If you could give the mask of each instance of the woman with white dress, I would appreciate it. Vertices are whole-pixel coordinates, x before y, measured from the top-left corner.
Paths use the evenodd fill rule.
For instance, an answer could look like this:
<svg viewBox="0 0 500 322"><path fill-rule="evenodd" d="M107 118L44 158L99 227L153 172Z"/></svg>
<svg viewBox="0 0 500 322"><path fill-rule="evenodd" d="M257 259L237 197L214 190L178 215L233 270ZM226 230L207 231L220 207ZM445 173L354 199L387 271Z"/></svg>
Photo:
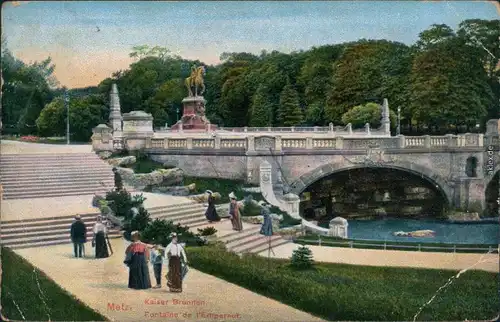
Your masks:
<svg viewBox="0 0 500 322"><path fill-rule="evenodd" d="M165 251L168 268L167 279L167 286L171 292L182 292L183 266L187 265L187 259L186 254L182 245L178 243L177 233L173 233L170 235L171 239L171 243L166 247Z"/></svg>
<svg viewBox="0 0 500 322"><path fill-rule="evenodd" d="M107 230L106 226L102 222L102 217L98 215L97 221L93 229L93 239L92 244L95 248L95 254L96 258L105 258L109 257L108 247L106 242L107 240Z"/></svg>

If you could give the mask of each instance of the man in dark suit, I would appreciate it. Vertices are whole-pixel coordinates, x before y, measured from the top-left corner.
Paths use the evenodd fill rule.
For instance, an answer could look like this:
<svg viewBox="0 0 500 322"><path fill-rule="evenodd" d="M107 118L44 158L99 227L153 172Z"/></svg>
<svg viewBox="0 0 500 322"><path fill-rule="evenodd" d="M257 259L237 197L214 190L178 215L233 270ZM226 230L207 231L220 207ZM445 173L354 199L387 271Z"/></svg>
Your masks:
<svg viewBox="0 0 500 322"><path fill-rule="evenodd" d="M74 247L74 251L75 257L82 257L82 253L84 253L84 245L86 242L86 233L87 231L86 226L82 220L81 219L80 215L75 216L75 221L71 226L71 239L73 243Z"/></svg>

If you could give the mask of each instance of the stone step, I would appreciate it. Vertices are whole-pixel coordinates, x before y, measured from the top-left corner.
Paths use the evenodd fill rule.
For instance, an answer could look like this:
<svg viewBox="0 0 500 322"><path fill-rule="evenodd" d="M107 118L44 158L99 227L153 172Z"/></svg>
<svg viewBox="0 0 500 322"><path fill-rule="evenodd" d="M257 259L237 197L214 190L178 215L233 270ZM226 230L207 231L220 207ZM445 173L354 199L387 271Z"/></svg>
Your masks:
<svg viewBox="0 0 500 322"><path fill-rule="evenodd" d="M55 179L49 180L34 180L27 182L23 182L13 183L9 182L7 183L1 182L5 190L13 192L22 189L26 191L36 189L36 190L40 189L41 184L45 189L48 187L63 187L80 186L82 187L86 185L100 185L102 186L101 182L106 186L114 186L114 180L109 178L105 179L99 178L88 178L82 177L78 179L70 181L72 179L59 180Z"/></svg>
<svg viewBox="0 0 500 322"><path fill-rule="evenodd" d="M4 244L2 241L1 245L13 249L32 248L48 246L55 245L68 244L72 244L72 242L68 235L67 237L62 237L40 240L32 240L14 241ZM114 235L109 234L109 239L122 238L122 236L119 232L118 234L112 234ZM88 252L91 244L87 241L86 245L87 257L89 253Z"/></svg>
<svg viewBox="0 0 500 322"><path fill-rule="evenodd" d="M0 180L4 186L9 184L22 183L29 183L33 181L42 181L48 183L54 181L63 181L78 180L99 179L109 181L114 181L113 175L108 172L108 173L99 174L93 173L92 174L76 173L72 175L62 176L56 176L34 177L29 178L23 177L18 177L17 180L13 178L6 179L2 177Z"/></svg>
<svg viewBox="0 0 500 322"><path fill-rule="evenodd" d="M39 190L41 191L23 193L19 192L9 193L8 191L4 191L3 196L3 200L18 199L45 198L54 197L68 196L81 195L91 195L97 192L97 193L101 194L105 194L109 189L105 188L100 187L100 188L89 189L89 188L80 189L62 190L53 190L47 191ZM132 192L131 189L127 191Z"/></svg>
<svg viewBox="0 0 500 322"><path fill-rule="evenodd" d="M31 232L43 232L51 229L56 230L66 229L69 231L70 227L74 220L69 221L65 220L63 221L47 221L36 223L16 224L5 227L2 225L1 233L4 234L10 233ZM95 217L91 219L83 220L85 225L88 229L92 228L96 221L97 214Z"/></svg>
<svg viewBox="0 0 500 322"><path fill-rule="evenodd" d="M58 153L55 155L40 155L28 157L24 155L12 155L12 157L5 155L0 156L0 163L4 164L25 163L29 162L33 164L56 162L61 162L68 161L66 162L82 160L89 161L97 161L106 162L93 154L79 155L63 155Z"/></svg>
<svg viewBox="0 0 500 322"><path fill-rule="evenodd" d="M91 165L79 164L81 165L67 166L62 167L60 166L47 166L39 169L33 168L2 168L0 169L0 173L2 176L12 174L21 174L42 173L47 174L60 173L64 173L79 172L85 170L89 170L112 171L112 167L109 167L105 165Z"/></svg>
<svg viewBox="0 0 500 322"><path fill-rule="evenodd" d="M166 213L171 214L174 212L179 211L177 212L188 210L197 210L195 211L203 210L204 212L205 208L204 207L197 204L187 203L183 204L171 205L165 206L161 206L150 208L148 208L148 212L152 215L160 215Z"/></svg>
<svg viewBox="0 0 500 322"><path fill-rule="evenodd" d="M278 239L275 239L271 241L271 249L275 248L276 247L290 243L293 241L282 238ZM267 242L266 244L259 247L254 248L250 251L253 253L258 254L268 250L269 245ZM271 253L272 255L272 250Z"/></svg>
<svg viewBox="0 0 500 322"><path fill-rule="evenodd" d="M76 182L62 182L54 184L53 183L46 185L45 184L41 185L40 184L34 185L27 185L19 187L5 186L5 194L24 193L22 192L29 193L34 192L42 190L45 192L50 191L64 191L69 188L70 189L82 189L85 191L91 191L91 195L96 189L103 188L105 187L99 182L103 180L91 182L86 183Z"/></svg>
<svg viewBox="0 0 500 322"><path fill-rule="evenodd" d="M96 177L104 176L109 177L113 177L113 174L111 170L100 170L96 169L90 173L80 172L82 171L74 172L65 172L44 174L44 173L17 174L5 174L0 177L2 181L14 181L16 178L22 180L27 180L38 179L42 180L45 179L58 178L63 179L77 177L75 178L83 177L87 177L91 176Z"/></svg>
<svg viewBox="0 0 500 322"><path fill-rule="evenodd" d="M14 166L24 167L28 166L37 168L42 167L49 165L74 165L75 163L96 164L103 164L108 165L110 164L102 160L94 158L86 158L68 159L64 159L48 160L6 160L0 160L2 166L7 167L16 167Z"/></svg>
<svg viewBox="0 0 500 322"><path fill-rule="evenodd" d="M231 251L238 253L252 252L253 249L256 249L265 245L268 245L269 241L267 236L264 236L259 234L259 235L254 237L254 238L247 240L243 243L235 247L231 247ZM271 236L271 241L275 240L282 239L278 234L278 236L274 235L276 236Z"/></svg>
<svg viewBox="0 0 500 322"><path fill-rule="evenodd" d="M253 228L244 229L243 231L239 232L237 231L233 233L227 235L219 239L219 240L223 242L229 247L236 245L241 241L249 237L254 236L259 233L260 227L251 227Z"/></svg>
<svg viewBox="0 0 500 322"><path fill-rule="evenodd" d="M51 241L65 239L70 239L70 235L69 230L65 232L60 232L54 233L49 236L18 236L17 238L4 240L1 241L2 245L20 244L23 243L28 242L47 241ZM109 236L122 236L118 230L109 230L108 233ZM87 232L87 239L92 238L92 233Z"/></svg>
<svg viewBox="0 0 500 322"><path fill-rule="evenodd" d="M174 221L183 218L190 218L198 216L203 216L204 218L204 210L202 209L188 208L185 209L168 211L169 212L164 212L151 215L149 216L153 219L161 219L172 220Z"/></svg>
<svg viewBox="0 0 500 322"><path fill-rule="evenodd" d="M65 234L70 235L70 229L71 225L60 225L53 227L47 226L49 227L40 228L32 230L25 231L21 230L16 230L2 231L1 238L2 241L12 239L34 237L52 236L56 235ZM87 237L93 235L93 227L94 223L87 225ZM108 229L109 233L119 230ZM41 231L35 231L39 229Z"/></svg>
<svg viewBox="0 0 500 322"><path fill-rule="evenodd" d="M75 215L70 215L54 217L44 217L34 218L24 219L10 220L4 221L2 220L0 224L2 228L7 227L18 224L31 223L35 223L58 220L74 220ZM95 217L96 216L100 213L96 212L94 213L80 214L80 215L82 219L83 220Z"/></svg>

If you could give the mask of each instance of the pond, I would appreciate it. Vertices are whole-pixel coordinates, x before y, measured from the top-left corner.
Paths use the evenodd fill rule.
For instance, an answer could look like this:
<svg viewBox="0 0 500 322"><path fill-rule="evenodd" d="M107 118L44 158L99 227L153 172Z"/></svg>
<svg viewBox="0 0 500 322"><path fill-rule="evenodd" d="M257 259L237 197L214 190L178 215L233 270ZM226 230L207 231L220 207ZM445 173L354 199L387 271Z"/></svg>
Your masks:
<svg viewBox="0 0 500 322"><path fill-rule="evenodd" d="M443 221L400 219L388 219L378 220L352 220L348 221L348 238L355 239L387 241L430 243L469 244L498 244L500 240L500 226L496 223L473 223L469 224L459 223L452 223ZM418 230L431 230L435 231L435 237L402 237L394 236L393 233L399 231L408 232Z"/></svg>

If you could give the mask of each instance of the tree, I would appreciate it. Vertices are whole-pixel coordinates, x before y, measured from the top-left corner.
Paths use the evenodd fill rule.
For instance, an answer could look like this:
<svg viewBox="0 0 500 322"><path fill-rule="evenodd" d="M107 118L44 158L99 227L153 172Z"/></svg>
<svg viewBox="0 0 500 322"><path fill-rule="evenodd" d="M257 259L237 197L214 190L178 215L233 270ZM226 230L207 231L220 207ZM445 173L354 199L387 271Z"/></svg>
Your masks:
<svg viewBox="0 0 500 322"><path fill-rule="evenodd" d="M283 126L293 126L300 125L303 121L303 115L302 110L300 106L298 94L297 92L291 84L287 84L284 88L280 96L279 119Z"/></svg>
<svg viewBox="0 0 500 322"><path fill-rule="evenodd" d="M312 251L307 247L304 244L297 249L293 251L290 263L290 266L298 270L306 270L312 268L314 264Z"/></svg>
<svg viewBox="0 0 500 322"><path fill-rule="evenodd" d="M251 109L251 114L250 119L249 126L256 127L261 127L270 126L272 123L272 114L273 106L270 102L268 96L266 88L262 85L260 85L253 97Z"/></svg>
<svg viewBox="0 0 500 322"><path fill-rule="evenodd" d="M422 50L428 49L433 46L449 39L455 37L455 34L452 28L451 28L445 24L433 24L429 29L422 31L419 35L419 39L416 44L417 47Z"/></svg>
<svg viewBox="0 0 500 322"><path fill-rule="evenodd" d="M320 126L325 124L324 117L324 111L323 107L320 103L316 102L307 106L305 116L306 123L309 125L316 126Z"/></svg>
<svg viewBox="0 0 500 322"><path fill-rule="evenodd" d="M62 97L58 97L44 107L36 121L36 124L39 134L44 137L55 136L61 136L65 133L65 129L66 123L64 122L65 116L64 101Z"/></svg>
<svg viewBox="0 0 500 322"><path fill-rule="evenodd" d="M381 126L382 108L379 104L371 102L364 105L359 105L352 108L342 115L342 122L345 124L351 123L354 128L359 128L364 127L366 123L370 123L370 128L378 128ZM389 117L392 125L394 126L396 116L393 111L390 111L390 115Z"/></svg>

